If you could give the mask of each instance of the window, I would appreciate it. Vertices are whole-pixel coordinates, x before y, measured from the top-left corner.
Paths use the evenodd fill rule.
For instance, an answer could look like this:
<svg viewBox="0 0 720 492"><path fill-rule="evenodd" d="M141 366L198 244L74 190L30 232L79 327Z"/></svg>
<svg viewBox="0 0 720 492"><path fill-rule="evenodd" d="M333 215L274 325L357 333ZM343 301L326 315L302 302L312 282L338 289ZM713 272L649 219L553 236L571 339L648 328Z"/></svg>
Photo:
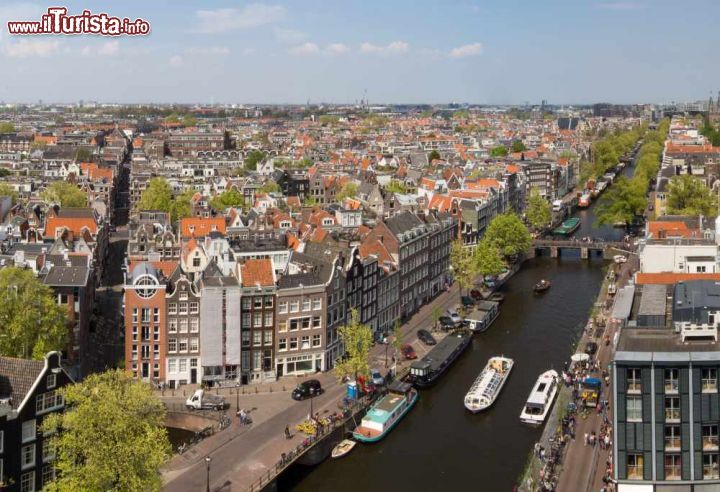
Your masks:
<svg viewBox="0 0 720 492"><path fill-rule="evenodd" d="M319 298L314 298L312 302L313 306L312 309L315 310L320 310L322 307L322 299L318 297Z"/></svg>
<svg viewBox="0 0 720 492"><path fill-rule="evenodd" d="M242 331L241 336L242 346L245 347L249 347L250 345L250 332L248 331Z"/></svg>
<svg viewBox="0 0 720 492"><path fill-rule="evenodd" d="M267 327L272 327L273 325L273 314L270 310L270 312L265 312L264 319L264 326Z"/></svg>
<svg viewBox="0 0 720 492"><path fill-rule="evenodd" d="M643 455L639 454L627 454L627 478L631 480L643 480Z"/></svg>
<svg viewBox="0 0 720 492"><path fill-rule="evenodd" d="M665 451L679 451L681 443L680 436L680 425L669 425L665 427L664 441L665 445Z"/></svg>
<svg viewBox="0 0 720 492"><path fill-rule="evenodd" d="M287 331L287 321L285 320L281 320L279 321L278 322L278 331L283 332Z"/></svg>
<svg viewBox="0 0 720 492"><path fill-rule="evenodd" d="M627 417L627 421L642 421L642 398L637 396L627 396L626 401Z"/></svg>
<svg viewBox="0 0 720 492"><path fill-rule="evenodd" d="M273 296L265 296L264 302L265 308L272 308L274 304L274 300Z"/></svg>
<svg viewBox="0 0 720 492"><path fill-rule="evenodd" d="M55 456L55 447L52 443L51 439L45 439L42 444L42 458L43 464L54 460Z"/></svg>
<svg viewBox="0 0 720 492"><path fill-rule="evenodd" d="M273 333L271 330L267 330L263 332L263 344L266 345L270 345L272 344L273 336L272 337Z"/></svg>
<svg viewBox="0 0 720 492"><path fill-rule="evenodd" d="M295 300L290 302L290 312L293 313L297 313L299 310L299 301Z"/></svg>
<svg viewBox="0 0 720 492"><path fill-rule="evenodd" d="M32 419L22 423L22 444L33 440L36 438L36 420Z"/></svg>
<svg viewBox="0 0 720 492"><path fill-rule="evenodd" d="M179 339L179 345L178 343L179 352L184 353L186 353L188 349L188 339L186 338L183 338Z"/></svg>
<svg viewBox="0 0 720 492"><path fill-rule="evenodd" d="M718 438L718 425L702 425L702 440L703 450L718 450L719 439Z"/></svg>
<svg viewBox="0 0 720 492"><path fill-rule="evenodd" d="M35 471L30 471L32 472L25 473L21 476L20 485L20 492L35 492Z"/></svg>
<svg viewBox="0 0 720 492"><path fill-rule="evenodd" d="M47 485L55 479L56 473L54 466L50 465L46 465L43 467L42 478L42 485L45 486Z"/></svg>
<svg viewBox="0 0 720 492"><path fill-rule="evenodd" d="M155 323L159 323L160 321L160 315L159 308L153 308L153 322Z"/></svg>
<svg viewBox="0 0 720 492"><path fill-rule="evenodd" d="M28 444L30 445L23 446L21 450L21 467L23 470L35 466L35 444Z"/></svg>
<svg viewBox="0 0 720 492"><path fill-rule="evenodd" d="M703 454L703 479L716 479L720 478L718 467L718 456L717 452L712 454Z"/></svg>
<svg viewBox="0 0 720 492"><path fill-rule="evenodd" d="M313 339L312 344L313 347L320 347L321 345L321 335L317 334L315 335L313 335Z"/></svg>
<svg viewBox="0 0 720 492"><path fill-rule="evenodd" d="M177 339L175 338L169 338L168 341L168 351L169 353L173 353L177 352Z"/></svg>
<svg viewBox="0 0 720 492"><path fill-rule="evenodd" d="M641 393L641 370L638 368L629 368L627 371L627 393Z"/></svg>
<svg viewBox="0 0 720 492"><path fill-rule="evenodd" d="M197 352L199 349L199 339L197 338L190 338L189 341L189 350L192 351Z"/></svg>
<svg viewBox="0 0 720 492"><path fill-rule="evenodd" d="M310 311L311 307L311 300L308 298L304 298L302 302L302 310L305 311Z"/></svg>
<svg viewBox="0 0 720 492"><path fill-rule="evenodd" d="M132 323L137 323L138 321L138 308L133 308L132 311Z"/></svg>
<svg viewBox="0 0 720 492"><path fill-rule="evenodd" d="M288 302L286 301L280 301L278 305L278 312L281 314L286 314L288 311Z"/></svg>
<svg viewBox="0 0 720 492"><path fill-rule="evenodd" d="M679 422L680 418L680 397L665 397L665 420L669 422Z"/></svg>
<svg viewBox="0 0 720 492"><path fill-rule="evenodd" d="M306 349L310 348L310 339L309 335L303 335L301 339L301 347L302 349Z"/></svg>
<svg viewBox="0 0 720 492"><path fill-rule="evenodd" d="M247 310L251 309L251 305L250 300L249 298L243 298L242 301L242 308L243 310Z"/></svg>
<svg viewBox="0 0 720 492"><path fill-rule="evenodd" d="M179 366L179 372L183 373L187 372L187 359L183 358L179 359L178 358Z"/></svg>
<svg viewBox="0 0 720 492"><path fill-rule="evenodd" d="M278 342L278 348L280 351L284 351L287 350L287 339L285 338L280 338Z"/></svg>
<svg viewBox="0 0 720 492"><path fill-rule="evenodd" d="M168 306L168 314L173 315L177 314L177 303L169 303Z"/></svg>
<svg viewBox="0 0 720 492"><path fill-rule="evenodd" d="M312 319L312 327L315 328L321 328L322 325L320 316L314 316Z"/></svg>
<svg viewBox="0 0 720 492"><path fill-rule="evenodd" d="M201 265L201 258L197 256L193 258L193 267L200 267Z"/></svg>
<svg viewBox="0 0 720 492"><path fill-rule="evenodd" d="M256 346L260 346L262 341L262 333L259 331L254 331L253 334L253 345Z"/></svg>
<svg viewBox="0 0 720 492"><path fill-rule="evenodd" d="M195 333L199 332L199 318L193 318L191 319L190 320L190 331L191 333Z"/></svg>
<svg viewBox="0 0 720 492"><path fill-rule="evenodd" d="M250 328L251 326L251 317L250 313L243 313L242 316L242 325L241 323L242 328Z"/></svg>
<svg viewBox="0 0 720 492"><path fill-rule="evenodd" d="M262 327L262 320L263 322L262 316L262 312L256 312L254 313L253 322L253 327Z"/></svg>
<svg viewBox="0 0 720 492"><path fill-rule="evenodd" d="M168 332L171 333L177 333L178 323L176 318L169 318L168 321Z"/></svg>
<svg viewBox="0 0 720 492"><path fill-rule="evenodd" d="M677 393L679 388L679 373L678 369L665 369L665 379L664 384L666 393Z"/></svg>
<svg viewBox="0 0 720 492"><path fill-rule="evenodd" d="M190 304L189 308L190 314L198 314L199 310L199 306L198 302L190 302Z"/></svg>
<svg viewBox="0 0 720 492"><path fill-rule="evenodd" d="M49 374L46 379L46 385L47 389L51 389L55 387L56 385L56 374L52 373L54 374Z"/></svg>
<svg viewBox="0 0 720 492"><path fill-rule="evenodd" d="M258 309L262 308L263 304L263 298L258 296L254 296L256 297L253 297L253 307L257 309Z"/></svg>
<svg viewBox="0 0 720 492"><path fill-rule="evenodd" d="M177 372L177 360L175 359L168 359L168 371L169 373L173 373Z"/></svg>
<svg viewBox="0 0 720 492"><path fill-rule="evenodd" d="M257 371L261 370L262 366L261 367L262 361L262 352L258 351L254 351L253 354L253 370Z"/></svg>
<svg viewBox="0 0 720 492"><path fill-rule="evenodd" d="M666 454L664 462L665 478L667 480L681 480L681 456L678 454Z"/></svg>
<svg viewBox="0 0 720 492"><path fill-rule="evenodd" d="M179 303L179 313L180 315L184 315L188 314L188 303L186 302L183 302Z"/></svg>
<svg viewBox="0 0 720 492"><path fill-rule="evenodd" d="M711 368L707 368L702 370L702 383L701 381L702 392L708 392L713 393L717 392L717 369Z"/></svg>
<svg viewBox="0 0 720 492"><path fill-rule="evenodd" d="M182 333L187 333L188 331L188 319L186 318L183 318L179 319L179 332Z"/></svg>
<svg viewBox="0 0 720 492"><path fill-rule="evenodd" d="M297 350L298 346L298 341L297 337L291 337L290 340L290 350Z"/></svg>

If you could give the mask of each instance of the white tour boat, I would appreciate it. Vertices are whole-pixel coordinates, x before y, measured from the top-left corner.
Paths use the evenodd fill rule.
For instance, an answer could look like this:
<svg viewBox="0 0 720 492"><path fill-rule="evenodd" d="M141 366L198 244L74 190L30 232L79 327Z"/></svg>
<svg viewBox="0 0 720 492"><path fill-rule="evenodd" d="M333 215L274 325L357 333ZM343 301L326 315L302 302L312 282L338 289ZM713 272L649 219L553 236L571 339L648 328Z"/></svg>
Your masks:
<svg viewBox="0 0 720 492"><path fill-rule="evenodd" d="M554 370L548 370L540 375L532 389L526 403L520 416L520 420L525 423L538 425L543 423L552 406L555 397L558 391L558 384L559 378L558 373Z"/></svg>
<svg viewBox="0 0 720 492"><path fill-rule="evenodd" d="M497 356L489 359L488 363L476 379L466 395L464 401L465 407L473 413L483 410L491 406L499 394L512 369L514 362L512 359L501 356Z"/></svg>

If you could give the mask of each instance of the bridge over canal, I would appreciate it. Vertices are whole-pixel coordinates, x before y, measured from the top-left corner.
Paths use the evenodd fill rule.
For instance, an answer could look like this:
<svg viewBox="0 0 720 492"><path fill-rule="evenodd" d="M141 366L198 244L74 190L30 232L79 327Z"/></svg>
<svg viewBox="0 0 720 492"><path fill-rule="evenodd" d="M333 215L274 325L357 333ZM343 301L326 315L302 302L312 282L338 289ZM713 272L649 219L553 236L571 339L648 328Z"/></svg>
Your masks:
<svg viewBox="0 0 720 492"><path fill-rule="evenodd" d="M549 251L550 257L555 258L561 257L564 252L573 252L572 255L576 257L579 252L580 258L585 259L596 257L601 257L605 259L612 259L615 255L635 253L636 247L632 242L614 241L607 241L592 238L587 241L576 239L555 240L557 239L534 239L529 256L533 257L544 251Z"/></svg>

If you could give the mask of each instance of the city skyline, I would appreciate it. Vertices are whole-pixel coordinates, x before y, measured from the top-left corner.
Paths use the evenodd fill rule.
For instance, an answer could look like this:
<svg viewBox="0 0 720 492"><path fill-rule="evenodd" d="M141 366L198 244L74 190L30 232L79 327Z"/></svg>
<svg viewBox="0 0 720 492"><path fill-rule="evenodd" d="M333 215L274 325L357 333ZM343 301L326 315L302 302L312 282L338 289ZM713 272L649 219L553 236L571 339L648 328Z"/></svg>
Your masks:
<svg viewBox="0 0 720 492"><path fill-rule="evenodd" d="M543 99L553 104L630 103L665 103L673 101L704 100L716 92L720 70L707 62L715 36L709 16L697 15L712 4L699 0L679 11L669 2L560 2L547 6L524 1L508 7L501 2L457 0L444 5L437 2L348 2L328 6L318 2L231 2L215 1L185 6L162 2L100 6L72 1L66 5L71 15L87 10L146 20L153 26L149 36L115 38L95 36L9 36L7 21L38 20L50 5L35 3L13 3L0 7L0 60L6 69L0 84L0 101L13 102L96 100L123 103L217 103L296 104L312 103L351 104L365 97L372 103L406 103L537 104Z"/></svg>

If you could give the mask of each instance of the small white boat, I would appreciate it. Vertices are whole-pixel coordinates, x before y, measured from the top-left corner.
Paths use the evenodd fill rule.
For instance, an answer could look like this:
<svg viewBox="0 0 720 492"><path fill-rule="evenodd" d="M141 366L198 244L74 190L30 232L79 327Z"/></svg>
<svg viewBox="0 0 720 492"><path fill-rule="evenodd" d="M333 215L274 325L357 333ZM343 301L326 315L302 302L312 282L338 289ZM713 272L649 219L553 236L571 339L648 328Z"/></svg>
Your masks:
<svg viewBox="0 0 720 492"><path fill-rule="evenodd" d="M339 458L344 456L350 452L356 445L356 441L349 439L344 439L334 447L331 453L331 458Z"/></svg>
<svg viewBox="0 0 720 492"><path fill-rule="evenodd" d="M501 356L497 356L489 359L488 363L476 379L464 398L464 404L467 409L474 413L486 409L492 405L499 394L512 369L514 362L512 359Z"/></svg>
<svg viewBox="0 0 720 492"><path fill-rule="evenodd" d="M520 415L520 420L524 423L536 425L543 423L552 406L553 402L558 390L558 373L554 370L548 370L540 375L529 395L528 399Z"/></svg>

